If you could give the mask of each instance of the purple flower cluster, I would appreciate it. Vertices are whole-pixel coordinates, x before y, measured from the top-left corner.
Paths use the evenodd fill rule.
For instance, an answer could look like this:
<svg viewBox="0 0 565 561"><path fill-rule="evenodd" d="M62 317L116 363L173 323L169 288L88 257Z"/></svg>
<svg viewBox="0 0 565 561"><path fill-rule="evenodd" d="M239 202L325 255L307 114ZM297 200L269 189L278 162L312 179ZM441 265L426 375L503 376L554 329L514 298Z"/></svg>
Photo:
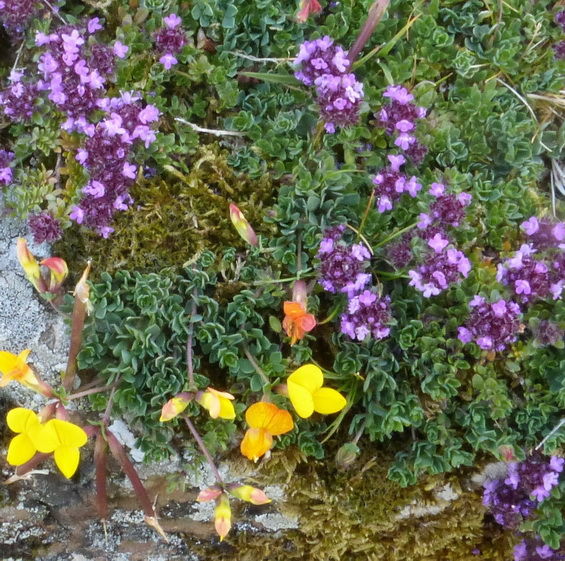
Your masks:
<svg viewBox="0 0 565 561"><path fill-rule="evenodd" d="M393 208L393 203L397 202L404 192L408 193L411 197L415 197L422 186L418 181L417 177L413 176L409 178L399 170L405 163L406 161L403 155L389 155L388 158L390 165L380 170L373 179L374 191L377 197L376 202L378 210L382 213Z"/></svg>
<svg viewBox="0 0 565 561"><path fill-rule="evenodd" d="M562 341L565 335L565 331L558 325L548 320L542 320L531 327L534 338L535 345L543 347L544 346L555 345Z"/></svg>
<svg viewBox="0 0 565 561"><path fill-rule="evenodd" d="M370 254L366 247L361 244L346 245L342 238L346 226L340 225L326 230L317 255L321 262L321 274L319 282L327 291L334 293L342 292L347 294L348 298L347 310L341 317L341 331L353 339L362 341L371 336L377 340L387 336L390 331L389 325L392 319L390 311L390 298L380 296L374 288L370 287L371 275L364 272L369 264Z"/></svg>
<svg viewBox="0 0 565 561"><path fill-rule="evenodd" d="M520 328L520 307L515 303L501 299L491 304L486 302L485 298L476 295L468 305L472 308L470 316L465 325L458 328L458 337L464 344L473 341L482 349L500 351L504 349L508 343L515 341Z"/></svg>
<svg viewBox="0 0 565 561"><path fill-rule="evenodd" d="M454 248L448 248L449 240L443 237L439 232L427 242L429 247L434 251L427 255L424 263L417 267L416 270L409 270L408 273L411 278L409 285L414 287L423 293L424 297L434 296L439 294L450 286L461 281L462 279L467 277L471 269L471 264L468 258L460 251Z"/></svg>
<svg viewBox="0 0 565 561"><path fill-rule="evenodd" d="M0 22L9 34L20 35L32 18L39 12L38 0L0 0Z"/></svg>
<svg viewBox="0 0 565 561"><path fill-rule="evenodd" d="M7 185L11 183L12 177L12 170L10 164L14 157L13 153L3 149L0 149L0 185Z"/></svg>
<svg viewBox="0 0 565 561"><path fill-rule="evenodd" d="M537 299L546 297L551 293L556 299L560 296L563 286L558 283L552 284L550 281L550 271L547 265L543 261L535 259L534 254L535 250L528 244L523 244L519 250L515 252L513 257L504 261L498 265L497 280L510 287L516 299L522 303L527 304Z"/></svg>
<svg viewBox="0 0 565 561"><path fill-rule="evenodd" d="M307 85L316 87L318 102L321 114L325 122L325 128L328 133L335 133L335 126L347 126L358 122L360 105L364 95L363 83L357 81L354 74L347 72L351 62L347 59L347 53L339 46L335 45L330 37L325 37L303 43L294 62L295 65L300 65L300 70L295 72L295 77Z"/></svg>
<svg viewBox="0 0 565 561"><path fill-rule="evenodd" d="M38 67L43 77L38 83L39 88L47 92L48 97L67 118L62 127L69 132L76 131L91 135L95 126L88 122L92 113L100 108L100 103L106 93L105 84L115 69L116 58L124 58L129 48L117 40L112 47L88 42L88 36L102 28L98 18L93 18L86 24L86 29L69 26L60 27L56 32L49 35L40 32L36 32L36 45L45 47L46 51L40 57Z"/></svg>
<svg viewBox="0 0 565 561"><path fill-rule="evenodd" d="M37 214L31 215L28 219L28 224L30 229L34 236L34 242L38 244L45 242L52 243L62 238L63 233L60 222L49 212L43 211Z"/></svg>
<svg viewBox="0 0 565 561"><path fill-rule="evenodd" d="M529 538L524 540L515 546L514 551L514 561L542 561L548 559L560 560L565 559L565 555L561 554L554 555L558 552L553 549L542 541L540 537L536 536L535 538Z"/></svg>
<svg viewBox="0 0 565 561"><path fill-rule="evenodd" d="M548 462L546 458L536 454L519 463L509 463L507 477L485 482L484 487L483 504L489 508L498 524L511 528L516 528L529 516L539 503L546 499L557 484L565 463L563 458L552 456Z"/></svg>
<svg viewBox="0 0 565 561"><path fill-rule="evenodd" d="M29 121L33 115L35 108L35 104L39 91L36 83L21 81L24 73L13 70L10 74L9 79L11 83L10 87L4 91L0 92L0 109L9 120L14 121Z"/></svg>
<svg viewBox="0 0 565 561"><path fill-rule="evenodd" d="M155 33L154 38L157 51L161 54L159 61L168 70L179 62L174 55L180 53L187 42L185 31L179 28L182 22L181 18L175 14L171 14L163 19L165 26Z"/></svg>
<svg viewBox="0 0 565 561"><path fill-rule="evenodd" d="M353 339L364 341L368 336L372 336L376 341L389 335L390 331L388 325L391 321L390 304L390 296L381 297L377 294L374 288L370 290L366 290L354 296L349 298L347 312L341 315L341 331Z"/></svg>
<svg viewBox="0 0 565 561"><path fill-rule="evenodd" d="M135 140L142 141L147 148L156 140L156 133L150 125L158 120L160 114L158 109L150 104L142 108L139 96L131 93L123 93L119 98L102 98L97 105L106 112L106 117L90 130L89 128L84 148L79 148L76 158L88 171L89 181L82 190L83 196L78 205L74 206L70 218L78 223L94 229L103 237L107 237L114 230L109 225L115 212L119 210L126 210L133 202L128 191L137 176L137 167L129 160Z"/></svg>
<svg viewBox="0 0 565 561"><path fill-rule="evenodd" d="M329 292L335 293L342 292L351 296L364 288L371 281L371 275L364 272L369 265L370 253L364 245L360 244L346 245L342 238L346 226L340 225L335 227L327 229L321 242L317 256L321 261L321 277L319 282L323 288Z"/></svg>
<svg viewBox="0 0 565 561"><path fill-rule="evenodd" d="M414 97L409 93L407 89L399 85L392 85L387 88L382 96L390 99L390 104L382 108L378 118L378 122L390 136L397 135L394 144L403 150L415 165L419 165L423 160L427 152L427 148L419 142L414 135L418 120L423 119L426 115L426 109L422 107L418 107L413 103Z"/></svg>
<svg viewBox="0 0 565 561"><path fill-rule="evenodd" d="M396 269L403 269L412 261L413 253L411 244L412 236L406 233L401 236L399 240L386 246L386 255L388 259Z"/></svg>
<svg viewBox="0 0 565 561"><path fill-rule="evenodd" d="M423 237L427 238L426 232L433 231L435 235L437 229L443 229L448 225L453 227L457 227L465 216L466 212L466 207L472 202L472 195L463 192L457 195L451 194L446 194L444 185L439 183L432 183L429 192L434 198L427 213L421 213L419 217L420 220L417 227L425 232Z"/></svg>
<svg viewBox="0 0 565 561"><path fill-rule="evenodd" d="M565 40L562 40L552 46L554 50L555 54L555 58L560 59L565 59ZM555 16L555 21L562 29L565 33L565 11L560 11Z"/></svg>
<svg viewBox="0 0 565 561"><path fill-rule="evenodd" d="M534 215L520 225L522 229L526 234L531 245L538 250L543 250L559 248L560 249L565 249L565 245L561 246L565 240L565 223L552 221L546 218L538 219Z"/></svg>

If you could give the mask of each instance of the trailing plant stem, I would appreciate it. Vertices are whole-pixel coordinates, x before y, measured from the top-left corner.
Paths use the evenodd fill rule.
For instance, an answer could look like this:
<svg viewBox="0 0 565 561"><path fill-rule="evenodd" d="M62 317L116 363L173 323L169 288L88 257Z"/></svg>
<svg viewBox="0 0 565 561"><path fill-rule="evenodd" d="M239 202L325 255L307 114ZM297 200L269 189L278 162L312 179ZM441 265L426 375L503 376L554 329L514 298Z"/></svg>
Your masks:
<svg viewBox="0 0 565 561"><path fill-rule="evenodd" d="M183 415L186 423L193 436L206 459L215 476L218 483L223 484L222 478L217 468L215 463L212 458L202 439L190 419L187 415Z"/></svg>

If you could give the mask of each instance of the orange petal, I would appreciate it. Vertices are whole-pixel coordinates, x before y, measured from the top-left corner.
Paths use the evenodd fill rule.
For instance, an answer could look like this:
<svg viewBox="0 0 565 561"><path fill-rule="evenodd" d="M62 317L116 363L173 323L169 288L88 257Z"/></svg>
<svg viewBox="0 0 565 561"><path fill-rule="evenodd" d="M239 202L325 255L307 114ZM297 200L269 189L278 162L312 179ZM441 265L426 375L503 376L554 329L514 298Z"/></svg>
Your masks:
<svg viewBox="0 0 565 561"><path fill-rule="evenodd" d="M266 428L267 431L274 436L279 435L286 433L290 431L294 428L294 424L291 416L289 412L281 409L279 409L272 418Z"/></svg>
<svg viewBox="0 0 565 561"><path fill-rule="evenodd" d="M262 428L249 428L247 431L241 443L240 448L242 454L252 461L256 461L272 447L273 441L271 434Z"/></svg>
<svg viewBox="0 0 565 561"><path fill-rule="evenodd" d="M284 314L294 320L304 315L305 315L306 311L301 303L289 301L284 301L283 308Z"/></svg>

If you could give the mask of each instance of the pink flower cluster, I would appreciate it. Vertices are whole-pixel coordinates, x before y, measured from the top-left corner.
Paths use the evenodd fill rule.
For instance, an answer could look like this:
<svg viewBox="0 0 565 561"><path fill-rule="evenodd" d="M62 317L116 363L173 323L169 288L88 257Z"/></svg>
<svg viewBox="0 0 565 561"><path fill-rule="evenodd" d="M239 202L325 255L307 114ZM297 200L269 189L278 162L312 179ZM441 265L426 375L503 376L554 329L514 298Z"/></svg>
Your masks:
<svg viewBox="0 0 565 561"><path fill-rule="evenodd" d="M181 52L183 48L187 43L185 31L179 27L182 23L181 18L175 14L171 14L163 19L165 26L155 33L154 37L156 48L161 56L159 62L164 65L165 69L169 70L172 66L177 64L178 61L175 55Z"/></svg>
<svg viewBox="0 0 565 561"><path fill-rule="evenodd" d="M0 22L9 34L16 35L21 35L25 28L34 16L37 15L42 8L40 4L37 0L0 0Z"/></svg>
<svg viewBox="0 0 565 561"><path fill-rule="evenodd" d="M414 270L409 270L408 273L411 279L408 285L413 286L427 297L438 295L452 285L467 277L471 269L471 264L468 258L459 250L448 247L450 241L438 233L426 243L433 251L427 254L424 263Z"/></svg>
<svg viewBox="0 0 565 561"><path fill-rule="evenodd" d="M10 165L14 157L13 153L3 149L0 149L0 185L9 185L12 180L12 170Z"/></svg>
<svg viewBox="0 0 565 561"><path fill-rule="evenodd" d="M307 85L316 87L318 104L320 108L320 112L325 122L325 128L328 133L334 133L336 125L344 127L357 123L359 119L359 111L361 102L364 96L363 84L357 81L354 74L348 72L350 62L347 58L347 53L339 46L334 45L333 41L330 37L325 37L303 43L300 47L298 55L294 61L295 65L300 65L300 70L295 72L295 77Z"/></svg>
<svg viewBox="0 0 565 561"><path fill-rule="evenodd" d="M382 96L390 99L390 104L382 108L378 117L378 122L390 136L395 136L394 144L404 151L414 165L420 165L424 158L427 152L427 148L419 142L414 134L419 120L426 116L426 109L423 107L418 107L413 103L414 97L407 89L399 85L388 86Z"/></svg>
<svg viewBox="0 0 565 561"><path fill-rule="evenodd" d="M390 165L380 170L373 179L374 191L377 197L376 202L378 210L382 213L393 208L393 204L400 198L403 193L408 193L411 197L415 197L422 186L418 181L417 177L413 176L409 178L399 170L406 162L403 155L389 155L388 158Z"/></svg>

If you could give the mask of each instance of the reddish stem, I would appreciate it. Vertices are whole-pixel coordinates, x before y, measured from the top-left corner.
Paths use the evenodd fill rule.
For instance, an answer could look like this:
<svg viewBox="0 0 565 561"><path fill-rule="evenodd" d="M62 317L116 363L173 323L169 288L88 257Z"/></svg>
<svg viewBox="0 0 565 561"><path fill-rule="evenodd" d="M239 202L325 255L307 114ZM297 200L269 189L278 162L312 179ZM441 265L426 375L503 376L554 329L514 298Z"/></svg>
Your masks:
<svg viewBox="0 0 565 561"><path fill-rule="evenodd" d="M103 520L107 518L108 507L107 498L107 468L106 464L107 450L107 443L101 431L99 431L96 437L94 452L94 458L96 478L96 505L99 516Z"/></svg>
<svg viewBox="0 0 565 561"><path fill-rule="evenodd" d="M350 67L351 67L368 41L385 12L391 0L376 0L369 9L369 14L358 35L348 53L348 58L351 64Z"/></svg>
<svg viewBox="0 0 565 561"><path fill-rule="evenodd" d="M186 423L202 452L206 458L215 476L218 483L222 484L223 482L222 478L210 454L195 427L188 416L184 414L184 418Z"/></svg>

